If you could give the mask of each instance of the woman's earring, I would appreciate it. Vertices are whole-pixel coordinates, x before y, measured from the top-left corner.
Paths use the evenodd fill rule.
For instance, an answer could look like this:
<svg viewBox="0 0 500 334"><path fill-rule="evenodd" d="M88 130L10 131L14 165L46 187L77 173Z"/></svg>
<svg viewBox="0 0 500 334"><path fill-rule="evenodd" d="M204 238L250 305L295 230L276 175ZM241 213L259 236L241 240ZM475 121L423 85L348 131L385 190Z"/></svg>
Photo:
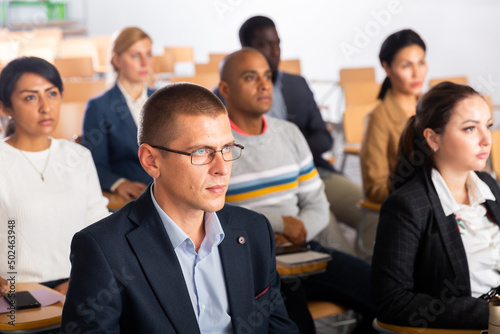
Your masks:
<svg viewBox="0 0 500 334"><path fill-rule="evenodd" d="M434 153L438 152L437 151L437 148L435 146L433 149Z"/></svg>
<svg viewBox="0 0 500 334"><path fill-rule="evenodd" d="M7 116L8 120L12 120L12 116L10 115Z"/></svg>

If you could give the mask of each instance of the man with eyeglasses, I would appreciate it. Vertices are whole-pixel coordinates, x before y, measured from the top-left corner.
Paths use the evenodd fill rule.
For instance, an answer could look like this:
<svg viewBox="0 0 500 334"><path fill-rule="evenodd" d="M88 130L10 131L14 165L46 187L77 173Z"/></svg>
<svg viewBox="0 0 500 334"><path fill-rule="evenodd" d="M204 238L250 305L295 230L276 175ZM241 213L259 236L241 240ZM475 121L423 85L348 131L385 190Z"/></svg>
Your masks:
<svg viewBox="0 0 500 334"><path fill-rule="evenodd" d="M225 204L225 198L233 161L241 157L243 146L235 143L230 128L227 112L220 100L207 89L194 84L180 83L167 86L154 93L144 105L138 135L139 147L139 159L143 168L155 180L140 197L109 217L77 233L73 239L71 252L72 270L63 315L61 330L66 333L297 333L296 325L288 318L280 292L280 283L274 255L274 238L272 228L264 216L245 209Z"/></svg>
<svg viewBox="0 0 500 334"><path fill-rule="evenodd" d="M282 288L286 305L290 318L298 324L301 333L315 333L314 323L308 311L306 299L315 300L327 300L353 309L363 316L353 333L375 333L371 324L374 315L374 311L370 293L370 265L359 258L340 251L325 248L315 240L328 224L330 218L329 205L324 192L324 186L313 163L313 157L304 137L296 125L287 121L265 116L272 104L273 93L272 72L265 57L256 49L244 48L231 54L225 58L221 70L221 81L218 89L226 101L234 139L245 147L245 153L233 168L226 197L226 201L260 212L268 218L274 230L277 244L289 242L295 244L304 245L321 252L329 253L332 257L324 273L290 281L283 281Z"/></svg>

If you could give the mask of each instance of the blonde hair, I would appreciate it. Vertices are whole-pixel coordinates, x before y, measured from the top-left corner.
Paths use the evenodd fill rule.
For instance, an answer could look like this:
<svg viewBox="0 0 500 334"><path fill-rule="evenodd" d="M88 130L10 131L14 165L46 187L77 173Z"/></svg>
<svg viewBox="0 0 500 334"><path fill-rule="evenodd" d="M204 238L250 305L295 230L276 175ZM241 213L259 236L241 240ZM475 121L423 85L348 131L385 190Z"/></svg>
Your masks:
<svg viewBox="0 0 500 334"><path fill-rule="evenodd" d="M120 32L112 44L112 54L120 55L128 49L135 43L143 39L148 39L152 41L151 37L141 29L137 27L127 27L120 31ZM117 70L115 66L111 61L111 63L116 72Z"/></svg>

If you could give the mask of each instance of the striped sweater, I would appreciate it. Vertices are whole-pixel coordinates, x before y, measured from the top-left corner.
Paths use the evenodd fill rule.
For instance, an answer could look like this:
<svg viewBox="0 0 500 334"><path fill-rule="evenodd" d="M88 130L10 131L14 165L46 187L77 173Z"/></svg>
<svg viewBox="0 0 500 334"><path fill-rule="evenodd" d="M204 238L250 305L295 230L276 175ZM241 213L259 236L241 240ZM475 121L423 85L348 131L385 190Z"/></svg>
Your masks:
<svg viewBox="0 0 500 334"><path fill-rule="evenodd" d="M245 207L263 214L268 218L275 232L283 233L283 223L282 216L293 216L303 221L307 230L307 241L313 239L319 232L325 228L329 220L329 206L324 191L324 185L318 174L313 162L313 158L307 143L297 126L290 122L263 116L264 124L264 129L261 135L248 135L231 122L232 132L236 143L242 144L245 148L240 158L233 163L232 171L226 198L227 202Z"/></svg>

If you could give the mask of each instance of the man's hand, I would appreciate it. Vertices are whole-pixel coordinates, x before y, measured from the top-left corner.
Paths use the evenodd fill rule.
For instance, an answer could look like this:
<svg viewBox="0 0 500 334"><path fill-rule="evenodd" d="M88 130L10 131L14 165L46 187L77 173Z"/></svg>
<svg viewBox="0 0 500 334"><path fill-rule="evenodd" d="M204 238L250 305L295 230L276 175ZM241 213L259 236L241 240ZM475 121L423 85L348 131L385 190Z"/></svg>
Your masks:
<svg viewBox="0 0 500 334"><path fill-rule="evenodd" d="M305 243L307 235L307 231L302 221L294 217L288 216L284 216L282 217L284 225L283 235L288 239L295 244L301 244Z"/></svg>
<svg viewBox="0 0 500 334"><path fill-rule="evenodd" d="M117 187L116 192L123 198L128 201L133 200L139 197L144 191L147 187L148 186L144 184L139 182L136 182L126 181L122 183Z"/></svg>

